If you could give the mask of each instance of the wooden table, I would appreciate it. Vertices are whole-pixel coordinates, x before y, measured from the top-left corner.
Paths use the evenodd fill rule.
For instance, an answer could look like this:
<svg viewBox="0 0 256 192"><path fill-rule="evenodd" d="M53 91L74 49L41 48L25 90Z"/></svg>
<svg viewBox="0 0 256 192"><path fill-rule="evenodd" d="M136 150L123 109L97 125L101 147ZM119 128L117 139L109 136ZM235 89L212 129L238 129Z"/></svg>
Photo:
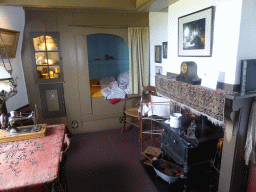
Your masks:
<svg viewBox="0 0 256 192"><path fill-rule="evenodd" d="M43 189L49 186L49 184L56 180L58 176L60 161L62 155L62 151L63 143L65 132L65 124L59 125L53 125L47 126L46 135L45 137L31 139L4 143L0 143L0 191L35 191L35 189Z"/></svg>

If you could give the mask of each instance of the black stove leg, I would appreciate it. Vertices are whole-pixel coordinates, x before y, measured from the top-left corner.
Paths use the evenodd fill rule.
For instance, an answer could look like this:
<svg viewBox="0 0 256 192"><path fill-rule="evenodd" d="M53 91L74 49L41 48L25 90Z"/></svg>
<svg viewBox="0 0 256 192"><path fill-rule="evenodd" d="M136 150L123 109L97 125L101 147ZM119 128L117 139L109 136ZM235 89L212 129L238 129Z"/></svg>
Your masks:
<svg viewBox="0 0 256 192"><path fill-rule="evenodd" d="M213 171L212 170L214 166L214 161L210 161L210 166L209 164L210 169L210 173L209 177L210 175L209 184L209 192L214 192L213 176Z"/></svg>
<svg viewBox="0 0 256 192"><path fill-rule="evenodd" d="M189 168L186 163L183 167L184 173L184 177L183 175L184 181L184 187L183 192L187 192L188 190L187 182L188 176Z"/></svg>

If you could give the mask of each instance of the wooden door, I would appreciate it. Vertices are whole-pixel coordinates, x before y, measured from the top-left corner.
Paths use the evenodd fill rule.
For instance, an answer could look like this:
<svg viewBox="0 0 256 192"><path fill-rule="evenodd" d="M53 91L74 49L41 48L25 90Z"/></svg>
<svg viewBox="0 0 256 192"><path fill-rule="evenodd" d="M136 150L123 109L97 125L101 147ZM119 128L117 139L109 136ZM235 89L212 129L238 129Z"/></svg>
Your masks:
<svg viewBox="0 0 256 192"><path fill-rule="evenodd" d="M89 74L88 62L87 45L86 35L80 34L75 34L75 47L76 53L77 69L78 80L80 100L80 108L81 116L85 115L89 115L92 114L91 97L90 93Z"/></svg>

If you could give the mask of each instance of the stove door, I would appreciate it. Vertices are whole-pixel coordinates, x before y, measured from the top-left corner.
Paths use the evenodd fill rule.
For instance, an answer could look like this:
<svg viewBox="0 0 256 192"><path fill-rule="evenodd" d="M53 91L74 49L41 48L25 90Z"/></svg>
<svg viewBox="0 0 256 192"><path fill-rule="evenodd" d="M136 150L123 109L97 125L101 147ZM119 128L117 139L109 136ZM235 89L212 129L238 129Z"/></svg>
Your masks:
<svg viewBox="0 0 256 192"><path fill-rule="evenodd" d="M180 136L169 130L164 130L163 135L163 137L161 147L162 151L172 158L177 164L184 165L191 165L207 161L212 160L216 152L216 146L218 142L218 140L217 139L213 140L209 140L195 145L190 144L184 141Z"/></svg>
<svg viewBox="0 0 256 192"><path fill-rule="evenodd" d="M175 162L182 165L186 163L185 162L187 158L187 147L186 145L180 137L175 134L172 134L172 131L165 129L163 133L163 137L161 147L162 151L163 151L169 155Z"/></svg>

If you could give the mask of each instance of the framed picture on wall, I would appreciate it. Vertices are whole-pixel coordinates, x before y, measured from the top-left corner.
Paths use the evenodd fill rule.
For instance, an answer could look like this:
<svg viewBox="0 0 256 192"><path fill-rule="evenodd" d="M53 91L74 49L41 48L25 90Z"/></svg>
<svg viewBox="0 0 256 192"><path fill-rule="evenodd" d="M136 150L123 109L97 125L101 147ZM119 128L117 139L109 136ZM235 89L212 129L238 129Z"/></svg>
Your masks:
<svg viewBox="0 0 256 192"><path fill-rule="evenodd" d="M0 52L3 58L15 58L16 54L17 47L20 33L21 32L7 29L0 28Z"/></svg>
<svg viewBox="0 0 256 192"><path fill-rule="evenodd" d="M212 49L213 27L213 18L214 8L213 6L187 15L178 18L178 56L184 57L185 56L199 56L210 57L212 54Z"/></svg>
<svg viewBox="0 0 256 192"><path fill-rule="evenodd" d="M155 62L157 63L161 63L162 62L161 57L162 57L161 52L161 47L162 46L158 45L156 46L155 47Z"/></svg>
<svg viewBox="0 0 256 192"><path fill-rule="evenodd" d="M163 42L163 58L167 58L167 42Z"/></svg>
<svg viewBox="0 0 256 192"><path fill-rule="evenodd" d="M155 75L157 76L158 75L162 75L162 66L155 66Z"/></svg>

